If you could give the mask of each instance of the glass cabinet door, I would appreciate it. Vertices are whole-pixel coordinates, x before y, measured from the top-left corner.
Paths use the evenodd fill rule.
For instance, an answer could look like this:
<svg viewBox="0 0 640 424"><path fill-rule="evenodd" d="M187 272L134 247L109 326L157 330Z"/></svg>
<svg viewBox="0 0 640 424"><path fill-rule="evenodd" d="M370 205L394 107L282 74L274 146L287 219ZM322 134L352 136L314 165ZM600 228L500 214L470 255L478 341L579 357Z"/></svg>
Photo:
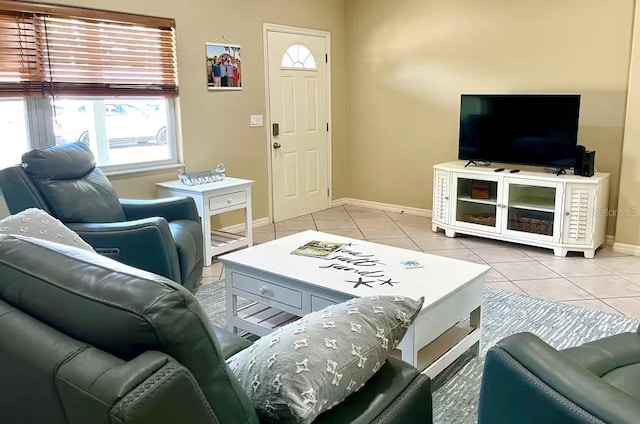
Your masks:
<svg viewBox="0 0 640 424"><path fill-rule="evenodd" d="M455 208L455 218L457 225L472 226L481 226L485 231L490 228L497 230L497 226L499 210L497 206L498 190L498 184L497 180L480 179L471 177L456 176L456 188L457 192Z"/></svg>
<svg viewBox="0 0 640 424"><path fill-rule="evenodd" d="M503 207L506 208L506 232L515 231L521 234L526 232L531 238L546 239L553 239L559 235L559 220L556 214L556 205L560 198L560 188L555 184L535 186L520 184L506 180L505 188L506 194L506 201Z"/></svg>

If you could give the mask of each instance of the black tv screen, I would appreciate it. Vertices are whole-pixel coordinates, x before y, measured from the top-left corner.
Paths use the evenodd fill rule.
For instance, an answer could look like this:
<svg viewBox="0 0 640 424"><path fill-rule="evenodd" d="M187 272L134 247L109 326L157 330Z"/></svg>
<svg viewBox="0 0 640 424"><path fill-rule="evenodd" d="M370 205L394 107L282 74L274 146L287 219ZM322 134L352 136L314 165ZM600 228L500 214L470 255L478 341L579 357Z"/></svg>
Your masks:
<svg viewBox="0 0 640 424"><path fill-rule="evenodd" d="M575 162L580 101L580 95L465 95L461 95L459 145L459 159L541 166L572 168Z"/></svg>

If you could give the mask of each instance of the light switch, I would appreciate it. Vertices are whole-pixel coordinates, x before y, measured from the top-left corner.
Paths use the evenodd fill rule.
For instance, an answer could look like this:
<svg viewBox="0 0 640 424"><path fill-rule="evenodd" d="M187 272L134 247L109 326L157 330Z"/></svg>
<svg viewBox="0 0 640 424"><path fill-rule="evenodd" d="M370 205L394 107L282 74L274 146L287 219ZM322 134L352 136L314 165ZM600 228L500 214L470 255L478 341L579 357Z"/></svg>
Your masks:
<svg viewBox="0 0 640 424"><path fill-rule="evenodd" d="M250 126L253 127L262 127L263 125L263 115L251 115L250 118Z"/></svg>

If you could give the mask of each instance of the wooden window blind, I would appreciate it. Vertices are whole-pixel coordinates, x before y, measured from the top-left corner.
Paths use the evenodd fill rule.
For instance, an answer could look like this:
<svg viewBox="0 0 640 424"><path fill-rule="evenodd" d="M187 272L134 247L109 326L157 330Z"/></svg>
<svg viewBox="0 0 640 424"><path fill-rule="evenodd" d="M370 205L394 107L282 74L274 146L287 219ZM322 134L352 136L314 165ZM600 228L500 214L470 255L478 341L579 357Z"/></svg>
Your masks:
<svg viewBox="0 0 640 424"><path fill-rule="evenodd" d="M37 53L34 21L32 16L19 13L6 13L6 11L0 11L0 96L15 96L41 89L42 71Z"/></svg>
<svg viewBox="0 0 640 424"><path fill-rule="evenodd" d="M78 8L0 0L0 95L14 95L21 93L28 95L95 95L99 96L120 95L177 95L178 87L175 46L175 22L170 19L157 18Z"/></svg>

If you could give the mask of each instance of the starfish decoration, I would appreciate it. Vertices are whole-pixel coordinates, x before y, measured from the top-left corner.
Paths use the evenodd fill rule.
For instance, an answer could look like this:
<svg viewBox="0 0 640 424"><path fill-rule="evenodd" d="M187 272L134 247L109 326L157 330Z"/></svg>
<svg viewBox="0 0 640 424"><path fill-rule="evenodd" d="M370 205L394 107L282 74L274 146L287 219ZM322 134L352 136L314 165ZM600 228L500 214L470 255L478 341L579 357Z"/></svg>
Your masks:
<svg viewBox="0 0 640 424"><path fill-rule="evenodd" d="M360 278L359 276L358 281L350 280L346 280L346 282L353 283L354 283L354 287L352 288L357 288L361 285L363 285L367 287L371 288L373 287L368 284L370 284L376 281L375 280L365 281L364 282L361 276Z"/></svg>
<svg viewBox="0 0 640 424"><path fill-rule="evenodd" d="M399 282L395 282L390 279L384 280L380 279L379 281L381 281L381 286L386 285L388 285L392 287L395 285L393 284L399 284Z"/></svg>

